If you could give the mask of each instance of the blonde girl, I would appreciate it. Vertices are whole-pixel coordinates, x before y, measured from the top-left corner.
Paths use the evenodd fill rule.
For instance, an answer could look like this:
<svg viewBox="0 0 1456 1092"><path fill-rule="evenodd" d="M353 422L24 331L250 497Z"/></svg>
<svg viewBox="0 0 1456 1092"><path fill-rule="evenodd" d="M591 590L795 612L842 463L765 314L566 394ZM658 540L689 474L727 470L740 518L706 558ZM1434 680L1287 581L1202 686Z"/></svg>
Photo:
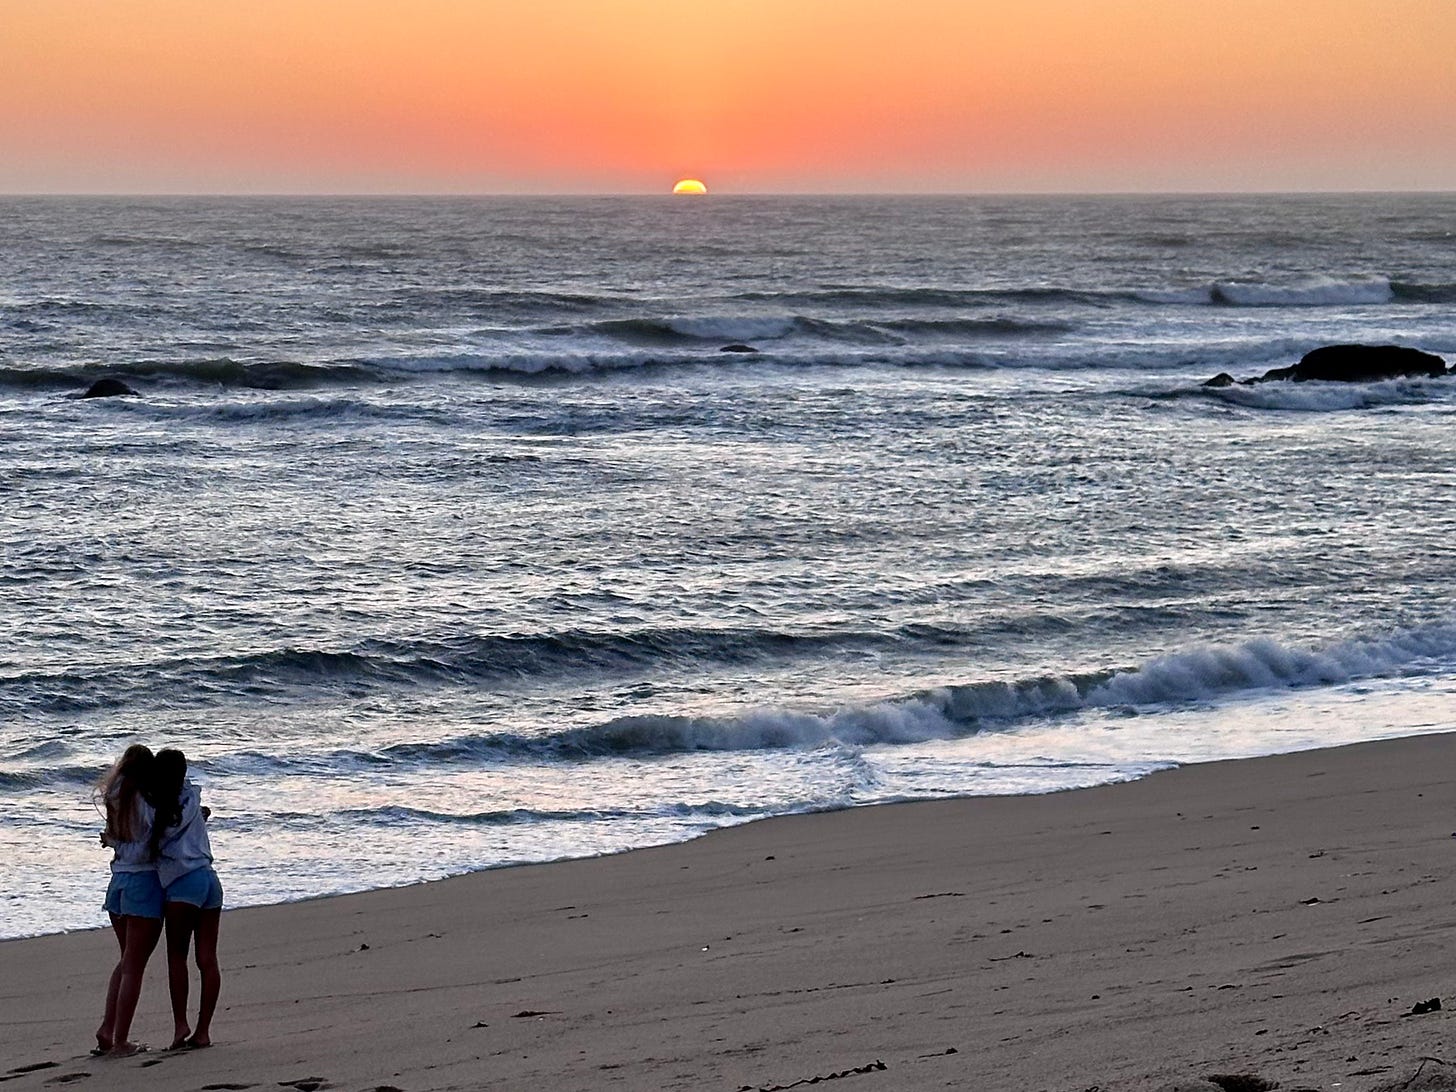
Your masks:
<svg viewBox="0 0 1456 1092"><path fill-rule="evenodd" d="M139 744L130 746L97 786L97 795L104 806L106 825L101 837L102 844L112 849L111 878L104 903L121 953L109 980L103 1019L96 1033L96 1054L123 1056L138 1053L147 1048L129 1039L132 1020L139 1000L146 965L161 936L163 924L163 895L151 846L153 810L144 795L152 774L153 755L147 747Z"/></svg>

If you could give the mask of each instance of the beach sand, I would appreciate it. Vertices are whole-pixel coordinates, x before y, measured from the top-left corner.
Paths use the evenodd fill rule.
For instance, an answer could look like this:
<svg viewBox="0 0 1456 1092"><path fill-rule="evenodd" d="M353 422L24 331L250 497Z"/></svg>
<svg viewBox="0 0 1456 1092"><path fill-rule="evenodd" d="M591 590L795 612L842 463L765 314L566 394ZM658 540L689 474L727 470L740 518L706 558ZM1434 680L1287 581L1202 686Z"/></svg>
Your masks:
<svg viewBox="0 0 1456 1092"><path fill-rule="evenodd" d="M87 1057L115 947L108 931L0 943L0 1075L8 1092L70 1084L107 1089L724 1089L804 1087L816 1076L847 1092L944 1088L1118 1092L1243 1073L1294 1088L1369 1090L1422 1073L1411 1088L1440 1087L1456 1061L1456 779L1456 734L1174 769L1134 783L1033 797L921 802L762 821L683 844L605 858L498 870L414 887L229 912L223 918L224 992L212 1049L175 1054L157 1050L170 1039L163 955L155 956L133 1032L155 1049L129 1060ZM1413 1006L1436 996L1446 1008L1410 1016Z"/></svg>

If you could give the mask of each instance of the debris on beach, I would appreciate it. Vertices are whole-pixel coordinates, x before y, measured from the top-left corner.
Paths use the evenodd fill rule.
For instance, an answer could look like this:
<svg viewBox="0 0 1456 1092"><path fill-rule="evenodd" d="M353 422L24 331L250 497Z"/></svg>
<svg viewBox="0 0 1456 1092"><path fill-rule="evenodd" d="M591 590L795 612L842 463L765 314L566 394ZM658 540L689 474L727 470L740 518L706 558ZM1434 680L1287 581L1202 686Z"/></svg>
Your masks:
<svg viewBox="0 0 1456 1092"><path fill-rule="evenodd" d="M872 1063L835 1072L797 1080L789 1084L777 1084L761 1086L741 1086L738 1092L786 1092L786 1090L808 1085L818 1084L827 1081L838 1080L853 1076L885 1071L889 1067L882 1061L878 1059Z"/></svg>
<svg viewBox="0 0 1456 1092"><path fill-rule="evenodd" d="M1374 1087L1370 1092L1456 1092L1456 1065L1436 1056L1422 1056L1414 1069L1407 1077L1384 1082Z"/></svg>

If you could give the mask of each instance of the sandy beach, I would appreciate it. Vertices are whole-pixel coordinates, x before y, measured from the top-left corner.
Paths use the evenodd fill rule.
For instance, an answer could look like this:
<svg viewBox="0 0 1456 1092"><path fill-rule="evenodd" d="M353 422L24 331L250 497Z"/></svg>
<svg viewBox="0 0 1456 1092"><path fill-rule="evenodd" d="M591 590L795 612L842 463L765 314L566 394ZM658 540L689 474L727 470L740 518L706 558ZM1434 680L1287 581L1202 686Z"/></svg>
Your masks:
<svg viewBox="0 0 1456 1092"><path fill-rule="evenodd" d="M169 1030L163 956L154 957L134 1030L152 1052L117 1061L87 1057L115 944L104 931L0 944L0 1079L16 1092L68 1084L111 1089L724 1089L800 1088L817 1077L849 1090L945 1088L1147 1090L1217 1075L1252 1074L1282 1087L1369 1090L1419 1073L1424 1088L1450 1057L1456 917L1456 734L1181 768L1132 783L1049 795L894 805L765 821L678 845L605 858L499 870L413 887L226 913L223 923L224 994L211 1050L162 1052ZM1437 996L1445 1009L1411 1016L1412 1007Z"/></svg>

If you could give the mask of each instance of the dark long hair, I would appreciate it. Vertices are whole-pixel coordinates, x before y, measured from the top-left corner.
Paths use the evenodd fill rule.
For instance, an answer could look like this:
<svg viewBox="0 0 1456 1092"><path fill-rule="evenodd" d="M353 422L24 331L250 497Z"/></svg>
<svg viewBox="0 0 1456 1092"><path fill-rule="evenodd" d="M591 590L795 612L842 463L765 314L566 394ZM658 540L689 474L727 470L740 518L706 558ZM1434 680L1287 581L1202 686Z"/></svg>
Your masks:
<svg viewBox="0 0 1456 1092"><path fill-rule="evenodd" d="M143 744L132 744L97 784L96 791L104 806L107 838L114 842L130 842L138 832L134 828L137 798L146 792L155 759L150 749Z"/></svg>
<svg viewBox="0 0 1456 1092"><path fill-rule="evenodd" d="M180 750L168 748L158 752L153 760L147 798L155 810L155 816L149 842L150 857L157 858L162 838L167 828L177 825L181 820L182 811L180 798L187 769L187 760Z"/></svg>

